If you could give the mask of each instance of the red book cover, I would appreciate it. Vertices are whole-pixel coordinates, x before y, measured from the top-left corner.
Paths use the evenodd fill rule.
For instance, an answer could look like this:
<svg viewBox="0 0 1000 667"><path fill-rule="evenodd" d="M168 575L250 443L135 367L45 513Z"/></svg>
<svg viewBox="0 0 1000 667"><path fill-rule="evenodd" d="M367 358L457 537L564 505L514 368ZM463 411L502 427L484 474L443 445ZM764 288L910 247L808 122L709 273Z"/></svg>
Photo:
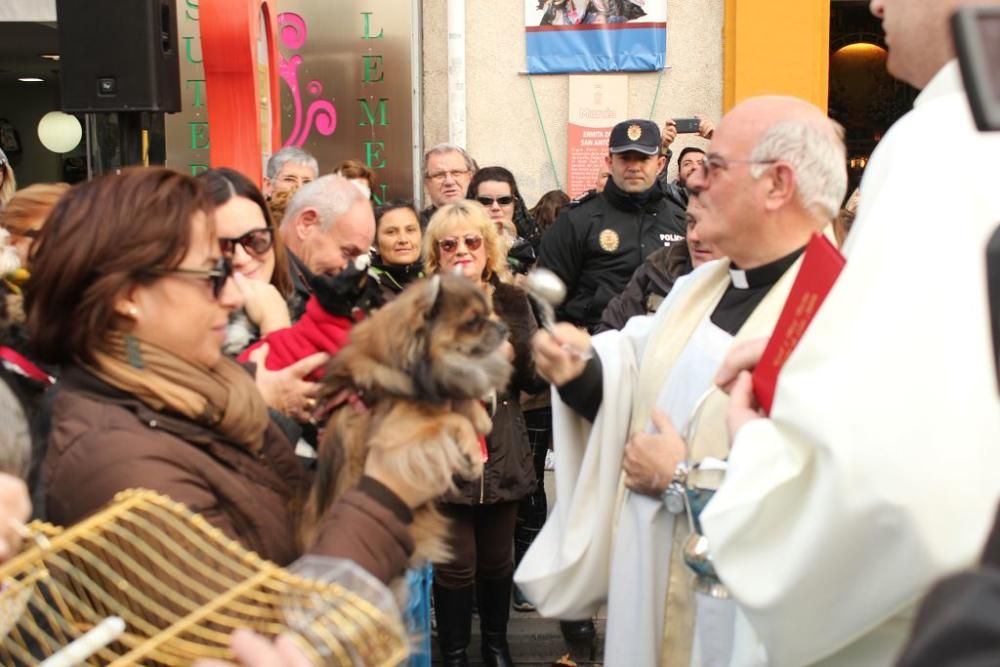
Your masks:
<svg viewBox="0 0 1000 667"><path fill-rule="evenodd" d="M789 293L788 297L763 354L752 374L754 392L758 402L766 414L770 414L780 370L798 343L838 277L845 263L845 259L827 237L818 233L813 235L806 249L802 264Z"/></svg>

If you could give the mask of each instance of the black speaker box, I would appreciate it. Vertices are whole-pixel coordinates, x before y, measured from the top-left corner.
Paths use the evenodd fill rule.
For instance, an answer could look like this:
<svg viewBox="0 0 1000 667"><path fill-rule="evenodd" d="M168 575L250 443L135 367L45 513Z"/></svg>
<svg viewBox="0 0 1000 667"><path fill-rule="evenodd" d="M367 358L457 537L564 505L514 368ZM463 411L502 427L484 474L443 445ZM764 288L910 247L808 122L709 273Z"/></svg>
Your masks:
<svg viewBox="0 0 1000 667"><path fill-rule="evenodd" d="M57 0L57 11L60 51L62 110L70 112L128 112L137 111L178 112L181 106L175 0Z"/></svg>

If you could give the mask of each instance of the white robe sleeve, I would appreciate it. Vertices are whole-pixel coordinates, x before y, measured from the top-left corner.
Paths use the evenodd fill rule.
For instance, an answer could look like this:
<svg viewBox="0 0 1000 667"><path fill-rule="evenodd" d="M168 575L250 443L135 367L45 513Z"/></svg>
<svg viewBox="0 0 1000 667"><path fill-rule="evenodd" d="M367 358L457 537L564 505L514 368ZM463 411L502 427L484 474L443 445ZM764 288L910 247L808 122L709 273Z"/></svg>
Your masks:
<svg viewBox="0 0 1000 667"><path fill-rule="evenodd" d="M975 135L962 97L930 100L889 134L872 160L862 186L862 205L846 268L781 373L771 417L747 423L735 437L727 479L701 517L718 572L752 623L774 666L809 664L867 643L883 655L873 663L844 658L836 664L890 664L903 635L878 645L879 628L905 615L938 577L974 563L990 526L1000 491L1000 408L994 376L984 261L985 241L1000 220L996 183L1000 138ZM949 155L964 166L948 173L928 168L925 138L949 126Z"/></svg>

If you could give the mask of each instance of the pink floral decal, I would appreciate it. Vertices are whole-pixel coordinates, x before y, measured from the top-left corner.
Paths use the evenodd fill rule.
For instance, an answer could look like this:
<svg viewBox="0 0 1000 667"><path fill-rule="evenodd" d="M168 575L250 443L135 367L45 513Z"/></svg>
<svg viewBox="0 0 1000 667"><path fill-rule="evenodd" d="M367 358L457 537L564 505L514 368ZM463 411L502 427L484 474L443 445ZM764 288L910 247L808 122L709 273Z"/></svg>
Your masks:
<svg viewBox="0 0 1000 667"><path fill-rule="evenodd" d="M297 71L304 59L299 55L293 55L289 58L279 55L279 73L281 78L290 89L294 106L294 122L290 136L285 141L283 146L302 146L314 129L324 136L331 136L337 128L337 111L332 101L321 98L324 86L317 80L309 81L304 88L314 98L304 113L302 94ZM302 48L307 38L307 26L302 17L294 13L287 12L277 15L281 43L286 49L294 51Z"/></svg>

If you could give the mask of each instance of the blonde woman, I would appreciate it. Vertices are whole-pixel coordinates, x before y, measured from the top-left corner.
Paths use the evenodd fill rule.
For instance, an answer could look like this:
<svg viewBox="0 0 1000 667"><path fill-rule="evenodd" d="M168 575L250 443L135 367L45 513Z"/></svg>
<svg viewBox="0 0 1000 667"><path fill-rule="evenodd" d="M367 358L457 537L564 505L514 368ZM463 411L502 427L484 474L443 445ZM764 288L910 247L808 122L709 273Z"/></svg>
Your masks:
<svg viewBox="0 0 1000 667"><path fill-rule="evenodd" d="M496 314L510 329L511 356L515 371L509 386L497 397L492 431L487 439L488 459L481 479L459 484L458 492L445 498L441 508L452 521L453 562L435 567L434 600L443 665L466 665L474 589L478 604L482 638L482 654L485 665L513 665L505 635L509 616L513 566L512 542L519 501L534 490L536 481L525 423L518 400L520 391L538 391L543 382L536 376L529 343L538 327L524 291L508 283L506 251L495 224L481 204L466 200L440 207L431 218L422 243L426 274L457 271L475 283L490 297Z"/></svg>

